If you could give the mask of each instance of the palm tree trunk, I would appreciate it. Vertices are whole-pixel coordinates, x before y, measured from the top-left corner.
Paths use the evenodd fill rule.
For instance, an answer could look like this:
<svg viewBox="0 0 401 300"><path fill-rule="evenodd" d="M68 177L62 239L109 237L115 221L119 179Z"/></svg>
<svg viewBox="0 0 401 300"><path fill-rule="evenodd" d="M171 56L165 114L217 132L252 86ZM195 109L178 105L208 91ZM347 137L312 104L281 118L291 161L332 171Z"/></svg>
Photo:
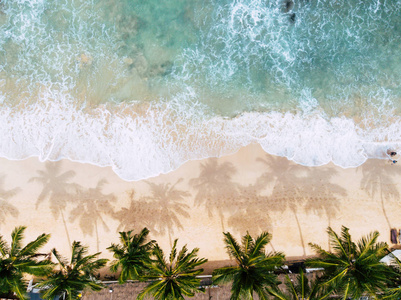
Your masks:
<svg viewBox="0 0 401 300"><path fill-rule="evenodd" d="M302 232L298 217L297 216L296 212L293 208L292 212L293 211L297 224L299 232L301 244L303 249L303 256L306 256L305 246Z"/></svg>
<svg viewBox="0 0 401 300"><path fill-rule="evenodd" d="M66 223L63 212L60 208L59 210L61 215L65 230L67 239L68 241L68 245L71 246L71 242L69 234Z"/></svg>

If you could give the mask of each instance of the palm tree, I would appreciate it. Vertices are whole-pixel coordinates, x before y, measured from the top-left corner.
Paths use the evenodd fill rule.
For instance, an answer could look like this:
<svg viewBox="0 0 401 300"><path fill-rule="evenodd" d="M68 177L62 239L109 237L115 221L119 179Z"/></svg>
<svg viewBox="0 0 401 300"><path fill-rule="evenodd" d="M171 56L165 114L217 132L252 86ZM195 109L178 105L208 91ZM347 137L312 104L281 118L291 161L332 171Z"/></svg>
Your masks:
<svg viewBox="0 0 401 300"><path fill-rule="evenodd" d="M200 284L200 279L195 277L203 272L203 269L198 269L196 268L208 261L204 258L197 258L198 248L193 249L190 253L185 245L178 254L176 248L178 239L173 242L173 246L168 261L165 257L161 248L156 244L153 250L153 255L155 256L155 260L149 265L150 271L149 275L147 275L143 278L154 280L138 295L137 300L143 300L149 293L157 300L184 300L184 296L189 297L193 297L196 292L204 291L204 289L199 288Z"/></svg>
<svg viewBox="0 0 401 300"><path fill-rule="evenodd" d="M121 272L119 278L120 285L128 280L140 279L147 269L147 264L151 263L150 254L155 242L154 240L147 242L147 237L149 233L149 229L145 228L138 234L132 235L132 231L124 232L120 232L120 237L121 245L113 244L109 247L107 249L111 251L116 259L112 263L110 268L112 272L117 272L121 267Z"/></svg>
<svg viewBox="0 0 401 300"><path fill-rule="evenodd" d="M295 283L291 279L287 273L285 277L286 293L280 291L274 290L269 291L274 297L274 299L285 300L323 300L328 298L331 294L332 290L328 289L324 289L324 287L320 285L320 282L318 278L310 282L302 268L301 267L298 275L297 275Z"/></svg>
<svg viewBox="0 0 401 300"><path fill-rule="evenodd" d="M72 254L71 259L69 262L59 254L55 248L51 251L57 261L59 269L55 271L45 280L39 283L36 287L41 289L42 297L47 300L51 300L58 296L63 299L73 300L74 299L78 299L80 293L86 288L96 291L100 290L104 287L102 283L96 279L95 272L107 264L108 259L96 259L101 253L96 253L92 255L87 255L87 247L82 246L80 242L74 241L72 245Z"/></svg>
<svg viewBox="0 0 401 300"><path fill-rule="evenodd" d="M377 293L385 290L388 283L391 283L391 279L394 275L393 271L385 265L379 262L387 253L387 244L382 242L376 242L379 235L377 231L371 233L365 237L361 238L357 243L353 242L348 228L342 226L341 237L329 227L327 231L329 235L332 249L333 252L326 251L319 246L311 243L309 245L314 249L319 258L309 260L307 264L313 267L324 268L324 274L323 278L325 287L333 287L337 294L341 294L345 300L347 298L358 299L363 295L368 294L375 297Z"/></svg>
<svg viewBox="0 0 401 300"><path fill-rule="evenodd" d="M392 262L395 262L395 267L394 265L390 265L390 267L394 270L396 275L394 279L393 277L392 283L381 299L387 299L391 300L396 299L401 299L401 262L399 258L393 254L388 250L390 256L391 254L392 258Z"/></svg>
<svg viewBox="0 0 401 300"><path fill-rule="evenodd" d="M26 227L21 226L14 229L11 235L12 241L10 246L0 235L0 294L7 294L14 293L21 299L28 299L25 295L26 288L26 284L23 278L23 273L39 276L47 275L52 270L52 263L47 260L38 260L38 256L42 256L36 252L49 241L50 235L48 234L41 234L33 241L29 243L23 248L22 243L23 235Z"/></svg>
<svg viewBox="0 0 401 300"><path fill-rule="evenodd" d="M283 264L284 254L275 252L265 254L264 247L271 241L271 235L266 232L261 233L255 240L247 233L242 239L242 245L239 245L229 232L226 231L224 240L227 251L230 257L235 259L237 265L218 269L213 272L213 283L221 283L232 282L231 295L231 300L242 299L253 299L254 291L259 297L259 299L267 299L267 293L269 289L275 289L278 284L277 276L272 272Z"/></svg>

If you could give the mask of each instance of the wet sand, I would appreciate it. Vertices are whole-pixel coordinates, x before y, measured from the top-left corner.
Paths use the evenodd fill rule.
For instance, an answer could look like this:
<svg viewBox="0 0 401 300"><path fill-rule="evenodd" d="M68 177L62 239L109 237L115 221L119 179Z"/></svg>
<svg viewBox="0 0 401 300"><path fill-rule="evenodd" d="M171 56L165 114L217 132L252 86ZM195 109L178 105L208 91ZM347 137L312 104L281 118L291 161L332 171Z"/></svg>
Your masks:
<svg viewBox="0 0 401 300"><path fill-rule="evenodd" d="M111 169L63 160L58 162L39 162L35 157L20 161L0 160L0 232L9 241L11 232L15 226L27 225L26 242L43 233L51 233L52 237L43 253L55 247L65 255L69 254L69 245L74 240L78 240L89 246L91 252L102 251L102 257L112 258L106 248L112 243L118 242L118 231L129 230L139 231L145 226L151 230L151 236L168 252L173 239L179 238L179 246L187 244L189 248L200 247L199 255L215 262L228 259L224 246L222 232L228 231L238 238L248 231L254 236L264 230L272 233L273 239L267 250L283 251L287 256L301 256L313 254L307 243L314 242L328 249L328 239L326 230L329 225L338 231L342 225L347 226L355 239L374 230L380 231L380 240L390 243L390 228L401 228L400 184L401 166L389 164L386 160L370 160L358 168L342 169L331 164L319 167L303 167L283 158L266 154L258 145L250 145L233 154L217 159L213 158L188 162L175 171L145 180L130 182L121 180Z"/></svg>

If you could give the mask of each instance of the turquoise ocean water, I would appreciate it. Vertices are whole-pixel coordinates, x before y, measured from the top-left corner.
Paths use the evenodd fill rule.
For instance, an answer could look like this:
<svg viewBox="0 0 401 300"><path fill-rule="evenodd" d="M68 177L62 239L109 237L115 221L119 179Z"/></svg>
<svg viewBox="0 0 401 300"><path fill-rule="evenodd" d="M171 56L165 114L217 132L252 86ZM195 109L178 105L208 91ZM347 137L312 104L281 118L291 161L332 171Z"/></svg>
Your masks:
<svg viewBox="0 0 401 300"><path fill-rule="evenodd" d="M401 143L401 0L286 0L120 0L1 0L0 8L0 156L15 160L37 155L42 160L57 160L63 158L110 167L125 180L137 180L175 169L188 160L229 154L250 143L259 143L266 152L287 157L298 163L313 166L331 162L343 167L359 166L368 158L384 158L387 149L399 150Z"/></svg>

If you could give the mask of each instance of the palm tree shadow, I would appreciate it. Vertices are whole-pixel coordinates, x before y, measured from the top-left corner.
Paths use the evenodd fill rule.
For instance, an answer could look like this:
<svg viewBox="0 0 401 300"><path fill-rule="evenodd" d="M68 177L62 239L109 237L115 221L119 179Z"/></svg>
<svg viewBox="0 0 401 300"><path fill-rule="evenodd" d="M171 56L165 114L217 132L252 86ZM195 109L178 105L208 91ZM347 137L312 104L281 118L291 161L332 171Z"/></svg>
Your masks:
<svg viewBox="0 0 401 300"><path fill-rule="evenodd" d="M127 191L128 199L130 204L128 208L123 207L118 211L113 213L113 217L120 222L120 223L117 229L119 231L128 231L132 230L136 232L146 227L151 231L154 231L153 225L155 216L153 214L153 205L145 201L135 198L135 192L132 188L132 190Z"/></svg>
<svg viewBox="0 0 401 300"><path fill-rule="evenodd" d="M293 214L298 228L300 239L304 254L306 256L306 250L300 222L297 211L301 208L306 211L312 211L319 214L323 212L327 215L329 224L332 217L335 216L338 210L338 196L345 196L347 192L343 188L330 182L335 173L331 170L311 167L306 167L292 163L286 158L267 155L266 158L260 158L256 160L266 165L269 170L263 174L258 180L256 185L261 189L274 182L273 190L269 198L269 209L282 212L288 208Z"/></svg>
<svg viewBox="0 0 401 300"><path fill-rule="evenodd" d="M232 181L232 177L236 174L237 170L232 163L226 162L219 164L217 158L210 158L200 165L200 173L199 177L191 179L189 182L192 187L196 190L196 195L194 201L195 206L199 207L203 204L210 218L215 214L219 215L223 233L225 230L225 213L233 212L233 203L238 197L238 184Z"/></svg>
<svg viewBox="0 0 401 300"><path fill-rule="evenodd" d="M307 181L304 186L304 193L305 197L304 208L306 212L311 212L319 215L326 214L328 221L328 227L331 227L331 220L336 217L339 210L340 199L347 197L347 191L341 186L330 181L339 173L331 168L320 166L322 167L309 167L307 171ZM330 239L328 239L328 248L331 249Z"/></svg>
<svg viewBox="0 0 401 300"><path fill-rule="evenodd" d="M152 227L157 235L163 235L167 233L170 241L170 246L172 246L172 234L174 234L174 228L183 229L183 227L180 221L179 217L189 218L190 216L188 212L189 206L185 202L185 198L190 197L190 192L179 190L175 186L184 180L181 178L172 185L169 183L156 184L151 182L145 182L150 186L151 195L143 197L141 200L153 204L153 208L154 216L156 216L157 222L155 221Z"/></svg>
<svg viewBox="0 0 401 300"><path fill-rule="evenodd" d="M252 235L256 235L264 231L272 232L271 224L272 222L269 212L269 200L267 196L260 196L258 188L254 185L247 186L238 186L238 195L235 201L232 205L236 207L236 211L233 212L228 219L228 225L239 233L247 231Z"/></svg>
<svg viewBox="0 0 401 300"><path fill-rule="evenodd" d="M150 182L146 182L150 189L150 194L136 199L134 190L127 191L130 202L129 208L123 208L114 213L114 218L120 222L117 230L139 230L146 227L157 235L168 235L171 246L172 244L172 237L175 229L184 229L180 220L181 217L187 218L191 217L188 212L189 207L185 202L190 193L175 188L183 180L182 178L173 184L167 183L157 184Z"/></svg>
<svg viewBox="0 0 401 300"><path fill-rule="evenodd" d="M38 170L37 172L38 176L30 178L29 182L38 182L43 185L43 189L37 199L36 205L36 209L38 209L41 203L47 199L49 202L51 211L55 220L59 219L60 215L64 226L68 243L71 246L71 242L65 219L64 214L68 202L72 201L77 191L78 185L69 181L75 176L75 172L71 170L62 173L62 162L47 162L45 165L45 170Z"/></svg>
<svg viewBox="0 0 401 300"><path fill-rule="evenodd" d="M12 204L8 201L22 190L19 187L11 189L12 190L8 190L4 189L5 175L0 175L0 224L5 224L8 217L10 215L15 218L18 217L19 213L18 209Z"/></svg>
<svg viewBox="0 0 401 300"><path fill-rule="evenodd" d="M363 176L360 185L362 189L366 190L369 196L374 200L377 195L380 200L380 205L385 219L390 229L393 227L388 216L386 209L386 202L400 204L396 201L400 198L400 194L396 186L396 182L394 180L397 176L401 175L401 169L396 166L385 164L378 163L374 160L367 160L364 164L357 168L357 171L361 170Z"/></svg>
<svg viewBox="0 0 401 300"><path fill-rule="evenodd" d="M103 226L104 230L109 231L107 224L102 217L108 215L113 217L114 211L112 204L111 203L116 201L116 197L112 194L104 194L102 190L107 181L104 178L98 181L96 188L85 188L79 185L76 193L74 203L76 206L70 212L69 222L73 222L77 219L79 219L79 224L83 234L93 236L94 232L96 234L97 250L99 252L99 235L98 226L99 222Z"/></svg>

